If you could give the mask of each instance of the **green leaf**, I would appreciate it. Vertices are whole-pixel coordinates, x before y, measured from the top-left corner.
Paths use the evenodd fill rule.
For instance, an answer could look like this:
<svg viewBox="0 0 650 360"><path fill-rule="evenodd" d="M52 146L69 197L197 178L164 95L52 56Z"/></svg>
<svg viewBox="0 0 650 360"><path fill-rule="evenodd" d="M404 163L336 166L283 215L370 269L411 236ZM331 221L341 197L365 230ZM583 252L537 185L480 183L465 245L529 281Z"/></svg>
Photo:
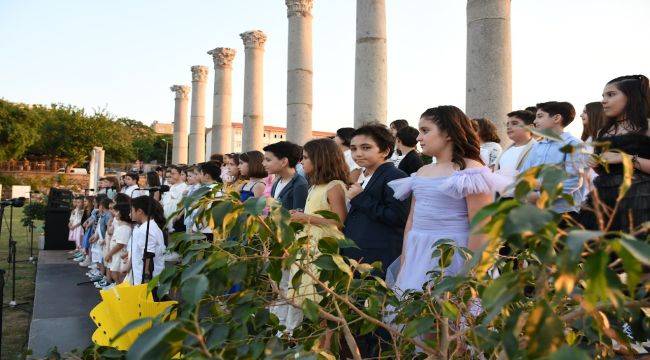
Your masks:
<svg viewBox="0 0 650 360"><path fill-rule="evenodd" d="M229 201L223 201L214 206L213 206L211 210L212 218L214 222L216 228L222 228L225 216L233 210L233 204Z"/></svg>
<svg viewBox="0 0 650 360"><path fill-rule="evenodd" d="M229 326L223 324L219 324L212 328L207 336L207 345L209 349L215 348L220 346L228 339L228 335L230 330Z"/></svg>
<svg viewBox="0 0 650 360"><path fill-rule="evenodd" d="M573 261L577 261L581 254L585 243L589 240L596 239L604 235L601 231L578 230L571 230L567 235L566 240L570 255Z"/></svg>
<svg viewBox="0 0 650 360"><path fill-rule="evenodd" d="M530 126L526 128L534 134L548 139L562 142L563 141L560 135L550 129L538 129L534 127Z"/></svg>
<svg viewBox="0 0 650 360"><path fill-rule="evenodd" d="M338 241L336 238L330 237L323 237L325 238L321 238L318 242L318 247L321 252L321 253L328 254L338 254L339 247L338 246Z"/></svg>
<svg viewBox="0 0 650 360"><path fill-rule="evenodd" d="M146 317L142 318L136 319L130 322L119 331L110 341L114 341L118 339L125 334L134 329L135 329L148 325L150 325L154 318L150 317Z"/></svg>
<svg viewBox="0 0 650 360"><path fill-rule="evenodd" d="M491 204L484 207L479 210L471 221L470 227L473 228L487 218L493 216L498 213L504 212L519 205L518 201L514 199L510 199L508 200L504 200L497 202Z"/></svg>
<svg viewBox="0 0 650 360"><path fill-rule="evenodd" d="M182 272L181 279L181 283L183 283L188 279L192 277L193 277L201 272L207 263L207 260L203 259L198 261L193 264L188 268Z"/></svg>
<svg viewBox="0 0 650 360"><path fill-rule="evenodd" d="M138 337L129 350L126 356L127 360L141 360L156 359L171 358L178 349L178 346L173 346L169 340L174 337L174 332L180 324L177 322L173 321L155 325Z"/></svg>
<svg viewBox="0 0 650 360"><path fill-rule="evenodd" d="M508 272L503 274L489 285L482 293L481 298L483 305L487 311L487 315L483 323L487 324L500 313L503 307L514 299L520 290L518 274L517 272Z"/></svg>
<svg viewBox="0 0 650 360"><path fill-rule="evenodd" d="M344 238L339 238L338 241L338 245L340 249L351 248L360 249L357 245L352 239L346 237Z"/></svg>
<svg viewBox="0 0 650 360"><path fill-rule="evenodd" d="M258 198L251 198L247 199L244 203L244 211L249 214L256 216L263 215L264 210L267 202L266 197L263 196Z"/></svg>
<svg viewBox="0 0 650 360"><path fill-rule="evenodd" d="M503 230L503 237L508 237L512 235L521 234L525 236L536 233L553 221L553 216L551 212L537 208L536 206L529 204L525 204L520 207L513 209L506 218Z"/></svg>
<svg viewBox="0 0 650 360"><path fill-rule="evenodd" d="M334 262L331 255L320 255L313 263L314 265L319 268L323 270L329 271L336 270L338 267Z"/></svg>
<svg viewBox="0 0 650 360"><path fill-rule="evenodd" d="M343 259L340 255L332 255L332 259L333 261L340 270L344 272L350 277L352 277L352 272L350 267Z"/></svg>
<svg viewBox="0 0 650 360"><path fill-rule="evenodd" d="M619 240L622 246L632 254L635 258L646 266L650 266L650 246L648 243L639 241L634 239L630 237L626 237Z"/></svg>
<svg viewBox="0 0 650 360"><path fill-rule="evenodd" d="M525 335L530 339L527 346L526 350L530 358L535 358L551 354L557 350L564 340L563 326L562 322L545 302L538 304L536 308L530 313L524 328Z"/></svg>
<svg viewBox="0 0 650 360"><path fill-rule="evenodd" d="M567 346L569 345L563 345L559 350L552 354L547 358L550 360L589 360L591 359L585 351L578 348Z"/></svg>
<svg viewBox="0 0 650 360"><path fill-rule="evenodd" d="M421 317L423 318L418 318L408 323L405 328L403 332L404 336L409 337L414 337L429 332L433 332L436 320L434 317Z"/></svg>
<svg viewBox="0 0 650 360"><path fill-rule="evenodd" d="M321 215L323 218L338 221L336 222L341 223L340 217L334 212L326 210L318 210L320 211L316 211L315 214Z"/></svg>
<svg viewBox="0 0 650 360"><path fill-rule="evenodd" d="M641 263L635 259L629 251L619 245L617 250L616 248L617 253L623 262L623 267L625 271L626 277L625 281L629 291L633 298L636 292L636 288L640 281L641 276L643 273L643 268Z"/></svg>
<svg viewBox="0 0 650 360"><path fill-rule="evenodd" d="M207 290L209 285L209 281L205 275L201 274L190 278L184 282L181 288L181 292L182 298L186 301L191 304L195 304L200 301L203 297Z"/></svg>
<svg viewBox="0 0 650 360"><path fill-rule="evenodd" d="M311 300L307 298L305 298L302 304L302 308L303 312L308 319L315 323L318 321L319 317L319 307L316 303Z"/></svg>
<svg viewBox="0 0 650 360"><path fill-rule="evenodd" d="M623 174L623 178L620 186L619 187L619 191L618 196L616 202L620 202L625 196L632 184L632 179L634 172L634 165L632 162L632 157L625 153L620 151L614 150L615 152L619 152L622 158Z"/></svg>
<svg viewBox="0 0 650 360"><path fill-rule="evenodd" d="M459 313L459 311L455 304L454 304L450 301L447 300L442 302L442 306L443 316L444 316L452 320L452 321L456 321L458 317Z"/></svg>
<svg viewBox="0 0 650 360"><path fill-rule="evenodd" d="M603 300L607 298L608 290L608 283L606 273L609 262L609 257L607 253L603 251L598 251L587 258L585 262L584 267L587 279L587 284L585 291L586 298L593 304L597 303L599 300Z"/></svg>

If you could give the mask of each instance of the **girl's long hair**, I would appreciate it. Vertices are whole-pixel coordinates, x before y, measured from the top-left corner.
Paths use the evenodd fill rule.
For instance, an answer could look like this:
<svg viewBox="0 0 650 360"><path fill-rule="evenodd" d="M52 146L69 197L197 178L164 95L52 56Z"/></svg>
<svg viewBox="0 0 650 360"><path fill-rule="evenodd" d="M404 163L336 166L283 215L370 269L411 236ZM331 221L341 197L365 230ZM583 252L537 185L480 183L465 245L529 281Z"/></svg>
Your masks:
<svg viewBox="0 0 650 360"><path fill-rule="evenodd" d="M166 246L167 244L167 237L166 220L164 214L164 210L161 204L152 197L150 196L138 196L140 197L133 198L131 202L131 207L135 209L139 209L143 211L149 218L154 221L163 232Z"/></svg>
<svg viewBox="0 0 650 360"><path fill-rule="evenodd" d="M585 111L587 115L588 119L587 125L583 127L583 131L581 137L582 140L585 141L589 138L596 139L598 134L600 130L606 126L606 122L607 120L604 114L603 107L601 102L592 102L585 105Z"/></svg>
<svg viewBox="0 0 650 360"><path fill-rule="evenodd" d="M461 171L466 168L465 158L471 159L483 163L480 157L480 144L477 132L473 129L471 121L462 110L454 106L446 105L427 109L420 117L426 119L437 125L441 131L451 138L451 142L453 143L452 162L458 165Z"/></svg>
<svg viewBox="0 0 650 360"><path fill-rule="evenodd" d="M118 213L119 220L126 223L131 224L132 222L130 215L131 207L132 206L128 203L120 202L122 203L116 203L113 205L113 209L117 211Z"/></svg>
<svg viewBox="0 0 650 360"><path fill-rule="evenodd" d="M607 85L613 85L627 96L627 103L625 107L625 120L631 128L631 131L637 133L645 133L648 129L648 120L650 117L650 81L645 75L628 75L615 78L608 82ZM618 119L614 118L608 118L607 125L600 130L599 136L608 134L611 129L618 126Z"/></svg>
<svg viewBox="0 0 650 360"><path fill-rule="evenodd" d="M340 180L349 185L349 169L344 159L343 154L334 140L327 138L320 138L309 141L305 144L303 149L307 154L313 165L313 172L307 176L310 185L317 185L326 184L334 180Z"/></svg>

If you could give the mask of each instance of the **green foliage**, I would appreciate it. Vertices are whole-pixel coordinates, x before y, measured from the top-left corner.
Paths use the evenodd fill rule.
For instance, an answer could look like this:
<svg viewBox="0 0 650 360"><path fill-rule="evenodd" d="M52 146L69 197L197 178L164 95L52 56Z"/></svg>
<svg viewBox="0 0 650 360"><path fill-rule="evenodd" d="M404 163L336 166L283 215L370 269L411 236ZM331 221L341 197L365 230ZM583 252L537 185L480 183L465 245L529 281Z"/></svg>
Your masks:
<svg viewBox="0 0 650 360"><path fill-rule="evenodd" d="M21 220L22 226L34 226L35 221L45 221L46 204L47 200L45 197L42 201L33 201L29 202L24 205L23 213L23 217Z"/></svg>
<svg viewBox="0 0 650 360"><path fill-rule="evenodd" d="M127 355L129 359L169 358L180 352L186 358L341 358L357 345L351 338L383 328L391 335L382 355L386 357L416 358L493 359L602 359L614 357L617 353L633 356L637 352L631 344L646 341L650 324L647 314L649 282L643 267L650 265L650 246L647 238L608 230L592 231L566 226L562 215L549 210L554 201L564 198L557 186L565 176L551 166L522 174L519 179L517 198L499 201L482 209L472 223L476 233L485 236L485 245L474 253L444 238L433 244L438 267L420 291L408 291L398 297L378 275L381 264L365 264L342 256L340 250L355 244L341 236L312 238L308 228L289 221L289 214L276 201L266 208L264 200L250 199L243 203L234 195L218 196L219 188L200 190L183 202L186 211L196 211L196 222L214 226L214 242L207 242L201 234L176 234L169 245L182 256L181 265L167 269L154 281L159 296L179 297L178 316L173 322L159 324L143 335ZM286 303L304 312L304 320L293 332L287 332L271 308ZM289 282L294 289L312 289L307 295L292 297L279 288L283 273L291 275ZM445 272L455 255L467 258L465 269L454 275ZM540 199L535 205L525 202L526 193L536 187L541 191ZM623 331L623 323L633 328L635 338L631 339ZM326 336L334 340L329 348L323 348L322 341ZM539 180L541 174L554 182Z"/></svg>
<svg viewBox="0 0 650 360"><path fill-rule="evenodd" d="M41 112L22 104L14 104L4 100L0 99L0 161L4 161L19 158L23 155L29 146L39 139L40 135L38 128L42 121Z"/></svg>
<svg viewBox="0 0 650 360"><path fill-rule="evenodd" d="M171 144L171 136L156 134L152 128L138 121L126 118L115 119L106 111L96 111L92 114L87 114L85 110L69 105L55 105L48 106L15 104L0 99L0 161L19 158L30 155L67 158L69 168L82 163L88 160L93 147L102 146L106 152L106 162L129 162L139 159L147 162L156 161L163 163L165 156L165 139Z"/></svg>

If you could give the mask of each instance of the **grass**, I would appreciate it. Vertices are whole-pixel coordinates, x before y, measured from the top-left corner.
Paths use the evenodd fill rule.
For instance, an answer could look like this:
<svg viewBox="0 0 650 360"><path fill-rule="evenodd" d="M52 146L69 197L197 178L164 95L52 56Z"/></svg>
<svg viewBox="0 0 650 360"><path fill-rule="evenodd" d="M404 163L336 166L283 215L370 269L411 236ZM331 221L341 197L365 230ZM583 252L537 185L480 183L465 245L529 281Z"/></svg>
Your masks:
<svg viewBox="0 0 650 360"><path fill-rule="evenodd" d="M33 303L35 283L36 265L26 261L30 256L30 241L27 229L21 225L22 212L21 208L14 209L13 218L13 238L17 242L16 269L16 302L21 305L16 308L9 307L8 303L12 300L11 265L7 261L8 254L9 222L10 208L6 207L2 224L2 233L0 237L0 268L5 270L5 280L3 306L3 318L1 359L23 359L26 351ZM34 234L34 257L38 252L38 229Z"/></svg>

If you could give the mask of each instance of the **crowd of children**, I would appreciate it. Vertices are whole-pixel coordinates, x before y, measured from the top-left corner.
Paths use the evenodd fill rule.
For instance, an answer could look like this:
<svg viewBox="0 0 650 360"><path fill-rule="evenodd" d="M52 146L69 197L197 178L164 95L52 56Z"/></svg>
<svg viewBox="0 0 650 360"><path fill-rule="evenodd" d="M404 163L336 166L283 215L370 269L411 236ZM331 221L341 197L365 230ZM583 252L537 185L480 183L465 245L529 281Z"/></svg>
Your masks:
<svg viewBox="0 0 650 360"><path fill-rule="evenodd" d="M470 233L470 219L483 207L501 198L513 197L511 185L516 175L541 165L556 165L564 169L569 176L563 183L563 191L574 201L556 201L552 210L566 215L589 230L598 228L603 222L592 213L593 190L597 190L601 201L613 208L624 175L620 150L630 154L634 170L631 186L615 213L610 230L630 230L650 220L650 134L647 127L650 114L650 90L646 76L634 75L614 79L605 86L602 103L589 103L581 115L585 129L582 141L564 130L577 117L574 107L566 101L547 101L530 108L508 112L506 125L508 140L500 139L492 122L486 119L471 119L455 106L440 106L428 109L420 116L417 130L403 120L397 120L388 127L378 124L339 129L333 138L314 139L301 146L285 141L269 145L260 151L215 155L207 162L188 166L175 165L145 175L147 187L170 186L168 191L145 192L138 186L140 175L132 171L121 178L102 178L99 195L76 199L70 222L70 241L76 242L79 265L91 266L89 274L101 288L124 280L136 284L160 273L165 265L166 238L170 232L202 232L210 239L212 232L208 225L195 223L194 215L177 212L181 200L204 186L212 187L222 184L221 193L237 193L242 201L263 196L276 200L290 212L292 221L308 224L305 229L315 239L324 236L347 236L359 247L343 249L343 253L350 258L367 262L382 261L384 272L392 277L392 285L398 292L421 288L438 262L433 256L432 243L441 238L453 240L456 244L476 251L484 244L484 237ZM272 309L289 330L297 326L303 317L299 308L278 306ZM289 284L293 273L288 270L279 288L289 296L300 296ZM457 254L446 272L452 274L460 269L464 260ZM335 213L340 221L328 219L318 214L322 209ZM541 194L536 189L528 195L528 201L535 202ZM530 127L548 135L542 138L531 132ZM566 152L566 145L575 146L576 152Z"/></svg>

